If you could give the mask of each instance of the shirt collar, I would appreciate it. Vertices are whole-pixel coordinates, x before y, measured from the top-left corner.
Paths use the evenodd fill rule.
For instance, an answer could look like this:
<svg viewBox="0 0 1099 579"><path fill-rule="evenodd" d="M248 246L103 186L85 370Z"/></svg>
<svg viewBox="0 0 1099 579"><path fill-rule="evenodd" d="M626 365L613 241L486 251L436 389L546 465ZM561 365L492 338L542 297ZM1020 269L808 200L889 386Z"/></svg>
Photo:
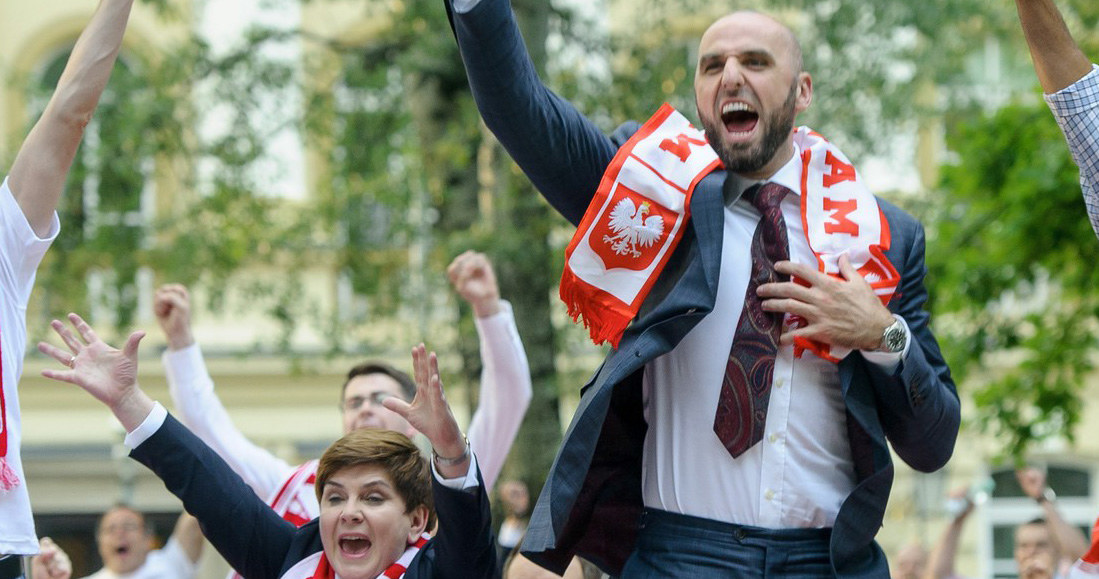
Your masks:
<svg viewBox="0 0 1099 579"><path fill-rule="evenodd" d="M790 159L769 178L761 180L750 179L731 172L727 176L725 186L726 203L730 206L742 197L744 192L753 185L773 182L784 186L791 190L795 195L800 195L801 165L801 152L799 146L794 142L794 152Z"/></svg>

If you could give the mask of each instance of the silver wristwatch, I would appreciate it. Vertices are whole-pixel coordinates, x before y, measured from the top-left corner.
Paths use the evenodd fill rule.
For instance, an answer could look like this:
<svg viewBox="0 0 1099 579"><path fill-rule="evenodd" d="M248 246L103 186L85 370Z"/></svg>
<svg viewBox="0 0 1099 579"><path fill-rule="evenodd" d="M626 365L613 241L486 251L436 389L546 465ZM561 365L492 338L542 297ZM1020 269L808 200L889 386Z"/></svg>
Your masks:
<svg viewBox="0 0 1099 579"><path fill-rule="evenodd" d="M906 343L907 333L904 325L900 319L894 318L894 322L886 328L883 332L879 348L880 351L894 353L899 353L903 351Z"/></svg>

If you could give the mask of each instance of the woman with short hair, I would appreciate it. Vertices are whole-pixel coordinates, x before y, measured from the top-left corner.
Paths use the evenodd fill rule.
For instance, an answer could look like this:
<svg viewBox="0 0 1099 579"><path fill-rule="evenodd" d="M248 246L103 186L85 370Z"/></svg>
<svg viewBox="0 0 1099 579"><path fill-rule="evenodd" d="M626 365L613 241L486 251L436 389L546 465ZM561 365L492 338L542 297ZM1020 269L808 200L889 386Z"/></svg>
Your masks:
<svg viewBox="0 0 1099 579"><path fill-rule="evenodd" d="M137 383L137 349L144 332L133 332L121 351L105 344L79 315L68 315L75 332L57 320L51 324L68 349L40 342L39 350L67 366L68 370L43 370L45 377L78 385L107 405L128 433L125 441L133 458L149 467L198 519L208 540L240 574L251 579L299 579L452 578L473 579L497 575L488 499L476 463L444 397L435 354L419 345L412 350L417 393L411 404L391 397L383 404L404 417L430 441L433 453L430 466L407 436L387 431L356 431L335 442L322 457L316 480L321 516L300 528L280 518L210 449L143 392ZM434 539L427 534L436 511L441 525Z"/></svg>

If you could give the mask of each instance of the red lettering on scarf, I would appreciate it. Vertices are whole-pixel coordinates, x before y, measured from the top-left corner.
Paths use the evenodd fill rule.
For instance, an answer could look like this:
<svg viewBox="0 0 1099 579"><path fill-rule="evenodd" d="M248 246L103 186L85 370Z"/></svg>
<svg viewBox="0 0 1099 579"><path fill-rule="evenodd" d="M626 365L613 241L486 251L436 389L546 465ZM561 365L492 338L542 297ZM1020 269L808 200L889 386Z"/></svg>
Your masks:
<svg viewBox="0 0 1099 579"><path fill-rule="evenodd" d="M671 139L665 139L660 143L659 147L663 150L670 152L679 158L681 162L686 162L691 154L690 145L703 146L707 144L705 140L701 139L692 138L685 134L681 134L677 136L675 142Z"/></svg>
<svg viewBox="0 0 1099 579"><path fill-rule="evenodd" d="M857 200L853 199L845 201L838 201L827 198L823 198L823 209L828 212L832 212L831 218L835 222L828 222L824 223L824 229L825 233L830 234L841 233L858 237L859 233L859 225L847 217L848 215L857 209Z"/></svg>
<svg viewBox="0 0 1099 579"><path fill-rule="evenodd" d="M853 166L842 161L833 155L831 151L827 151L825 159L825 163L830 167L830 173L823 175L823 184L827 189L838 183L856 180L856 172Z"/></svg>

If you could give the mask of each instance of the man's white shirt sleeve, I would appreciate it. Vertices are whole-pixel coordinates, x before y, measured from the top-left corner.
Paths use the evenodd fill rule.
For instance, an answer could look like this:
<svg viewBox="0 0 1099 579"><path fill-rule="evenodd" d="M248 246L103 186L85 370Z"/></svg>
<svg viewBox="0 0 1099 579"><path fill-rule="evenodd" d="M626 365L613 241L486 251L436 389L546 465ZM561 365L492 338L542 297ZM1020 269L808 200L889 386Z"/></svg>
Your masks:
<svg viewBox="0 0 1099 579"><path fill-rule="evenodd" d="M294 471L294 467L247 439L235 425L217 395L200 348L196 343L188 347L173 351L165 351L162 357L171 396L181 421L220 456L254 491L262 499L266 500L274 494Z"/></svg>
<svg viewBox="0 0 1099 579"><path fill-rule="evenodd" d="M473 453L479 457L486 488L491 489L498 477L517 434L532 397L532 387L528 361L518 333L510 304L502 300L501 311L492 316L475 319L480 341L482 372L478 406L471 419L467 434Z"/></svg>

